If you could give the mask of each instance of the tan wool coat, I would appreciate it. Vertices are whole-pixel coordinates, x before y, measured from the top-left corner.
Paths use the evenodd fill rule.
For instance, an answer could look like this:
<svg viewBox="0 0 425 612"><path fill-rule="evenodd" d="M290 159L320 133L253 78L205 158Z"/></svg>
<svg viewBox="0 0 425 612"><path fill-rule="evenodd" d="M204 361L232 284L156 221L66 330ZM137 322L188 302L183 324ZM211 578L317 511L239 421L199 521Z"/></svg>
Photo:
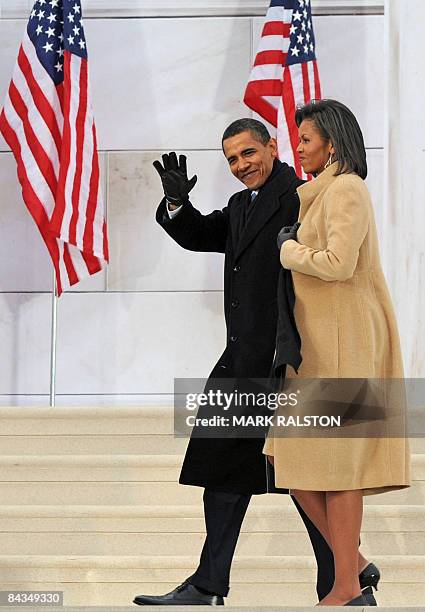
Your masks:
<svg viewBox="0 0 425 612"><path fill-rule="evenodd" d="M298 374L299 378L350 378L395 379L403 377L403 368L396 320L380 261L376 228L369 192L363 180L356 174L335 175L338 163L333 163L314 180L297 188L301 203L297 239L285 241L281 250L281 264L292 271L295 295L295 318L302 344L301 352L303 360ZM363 489L365 495L410 486L410 468L408 442L404 437L308 438L275 437L270 432L263 453L274 456L276 486L305 490L344 490ZM291 370L289 377L297 377Z"/></svg>

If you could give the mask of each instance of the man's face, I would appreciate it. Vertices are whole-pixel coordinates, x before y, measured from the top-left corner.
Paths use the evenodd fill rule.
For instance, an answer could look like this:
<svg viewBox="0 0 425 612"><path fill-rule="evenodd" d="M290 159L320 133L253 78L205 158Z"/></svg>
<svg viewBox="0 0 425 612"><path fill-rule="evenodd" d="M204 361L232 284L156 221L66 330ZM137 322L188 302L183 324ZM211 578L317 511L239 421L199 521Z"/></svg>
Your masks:
<svg viewBox="0 0 425 612"><path fill-rule="evenodd" d="M274 159L277 157L277 147L276 140L273 138L265 145L255 138L253 134L249 131L245 131L235 136L226 139L223 143L223 151L228 161L231 172L238 179L250 190L257 190L265 183L272 171Z"/></svg>

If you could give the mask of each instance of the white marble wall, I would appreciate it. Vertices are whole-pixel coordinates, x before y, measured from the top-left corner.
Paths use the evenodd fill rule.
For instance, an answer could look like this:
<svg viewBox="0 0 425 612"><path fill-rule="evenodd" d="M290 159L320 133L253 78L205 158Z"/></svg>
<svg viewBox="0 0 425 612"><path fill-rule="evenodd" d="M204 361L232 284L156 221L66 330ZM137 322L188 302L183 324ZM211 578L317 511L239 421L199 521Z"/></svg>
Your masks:
<svg viewBox="0 0 425 612"><path fill-rule="evenodd" d="M425 225L425 199L423 181L425 158L425 123L423 113L423 100L425 93L425 70L423 64L425 49L425 39L423 35L423 28L425 21L425 2L421 0L411 0L408 4L403 0L386 0L385 51L389 68L386 83L385 135L384 178L384 187L386 207L384 212L386 267L399 318L400 331L407 375L425 377L425 241L423 229Z"/></svg>
<svg viewBox="0 0 425 612"><path fill-rule="evenodd" d="M241 12L241 16L217 16L114 19L94 18L86 20L92 85L101 153L103 184L107 202L111 264L106 274L90 279L59 300L58 368L57 383L58 403L125 403L166 401L172 391L173 376L205 376L225 345L222 306L222 255L186 253L166 236L154 222L154 212L162 191L151 162L169 148L187 153L190 172L199 174L192 200L204 211L222 207L239 185L229 173L219 148L222 131L235 118L252 114L243 104L242 98L263 19ZM2 222L0 226L0 381L0 403L46 403L49 385L50 300L51 268L42 243L20 197L13 160L4 141L0 141L0 173ZM385 234L383 196L384 139L383 95L384 15L360 15L316 16L315 23L319 61L324 95L339 98L354 109L364 129L370 168L369 186L372 192L382 240ZM0 99L6 90L26 20L22 19L0 19Z"/></svg>

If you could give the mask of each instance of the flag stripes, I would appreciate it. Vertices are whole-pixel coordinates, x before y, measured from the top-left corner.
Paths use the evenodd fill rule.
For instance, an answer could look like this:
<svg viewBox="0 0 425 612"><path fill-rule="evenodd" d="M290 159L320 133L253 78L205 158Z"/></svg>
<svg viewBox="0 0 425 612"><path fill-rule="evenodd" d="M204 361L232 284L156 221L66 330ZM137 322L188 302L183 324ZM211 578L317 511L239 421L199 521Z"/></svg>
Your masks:
<svg viewBox="0 0 425 612"><path fill-rule="evenodd" d="M43 46L41 18L31 21L36 15L33 10L19 53L3 109L0 115L0 128L15 157L24 201L38 227L52 259L56 274L58 293L101 270L109 258L107 230L101 193L95 125L89 95L88 65L82 28L74 27L80 33L79 48L70 48L72 38L67 38L62 19L62 30L55 31L57 47L55 56L50 55L54 42ZM82 10L77 0L73 6L61 2L58 11L74 11L73 24Z"/></svg>
<svg viewBox="0 0 425 612"><path fill-rule="evenodd" d="M272 0L267 13L254 63L244 97L245 104L276 128L279 158L293 166L300 177L307 178L302 169L296 149L298 145L298 132L295 122L295 113L297 106L303 105L314 99L321 99L320 81L315 52L315 42L312 22L310 0Z"/></svg>

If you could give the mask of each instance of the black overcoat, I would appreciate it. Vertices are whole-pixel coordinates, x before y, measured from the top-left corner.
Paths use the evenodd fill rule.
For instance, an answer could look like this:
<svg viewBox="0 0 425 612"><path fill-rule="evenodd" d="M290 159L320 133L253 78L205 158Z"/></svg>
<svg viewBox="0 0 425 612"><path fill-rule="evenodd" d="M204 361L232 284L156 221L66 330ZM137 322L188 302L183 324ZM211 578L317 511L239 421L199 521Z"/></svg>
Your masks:
<svg viewBox="0 0 425 612"><path fill-rule="evenodd" d="M259 192L255 200L251 203L250 191L246 189L233 195L225 208L203 215L189 203L171 220L167 214L165 198L160 204L156 216L157 221L172 238L185 249L201 252L219 252L225 254L224 269L224 306L227 334L226 348L210 374L210 379L223 378L267 378L270 374L275 348L277 317L277 286L281 266L277 244L277 235L282 226L294 224L298 219L299 199L295 189L303 183L288 165L275 160L271 175ZM239 438L213 439L192 437L187 448L179 483L243 493L265 493L268 489L267 461L263 454L264 438L243 439Z"/></svg>

